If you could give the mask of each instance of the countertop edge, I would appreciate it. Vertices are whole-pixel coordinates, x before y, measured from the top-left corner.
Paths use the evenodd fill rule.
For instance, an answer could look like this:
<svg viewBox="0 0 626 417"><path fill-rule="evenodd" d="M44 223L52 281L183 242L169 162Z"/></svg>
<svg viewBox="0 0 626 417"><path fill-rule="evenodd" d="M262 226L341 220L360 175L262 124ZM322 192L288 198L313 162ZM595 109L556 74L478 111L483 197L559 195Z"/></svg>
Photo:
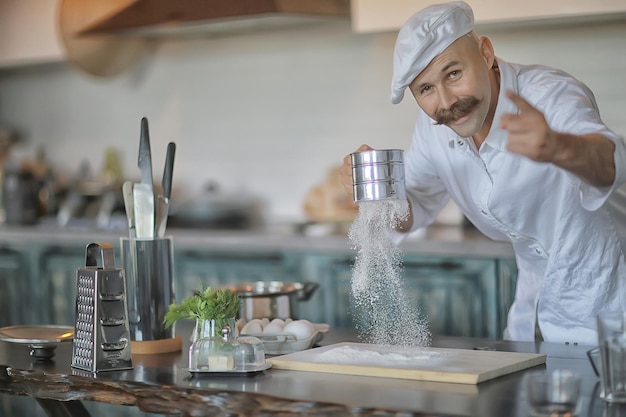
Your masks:
<svg viewBox="0 0 626 417"><path fill-rule="evenodd" d="M197 249L218 251L239 252L315 252L319 253L349 255L356 252L345 235L308 236L301 234L277 233L251 230L247 231L228 231L175 229L169 231L168 236L174 240L174 245L177 250L193 250ZM500 258L513 259L514 253L511 243L491 240L473 228L469 230L459 227L435 227L427 229L417 237L410 237L400 244L402 251L408 255L454 256L465 257ZM126 235L118 231L76 230L39 227L5 227L0 227L0 245L7 245L41 243L48 245L77 245L100 241L107 241L119 247L119 239Z"/></svg>

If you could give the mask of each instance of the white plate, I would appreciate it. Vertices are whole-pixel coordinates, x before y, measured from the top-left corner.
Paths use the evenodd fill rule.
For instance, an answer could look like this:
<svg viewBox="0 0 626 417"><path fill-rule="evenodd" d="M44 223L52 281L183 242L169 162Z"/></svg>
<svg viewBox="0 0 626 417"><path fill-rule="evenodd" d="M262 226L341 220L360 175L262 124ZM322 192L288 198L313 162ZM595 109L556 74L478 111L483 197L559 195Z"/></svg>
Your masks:
<svg viewBox="0 0 626 417"><path fill-rule="evenodd" d="M323 339L325 333L328 332L330 325L321 323L319 324L313 323L315 330L312 336L306 339L297 340L293 334L284 332L278 333L250 334L241 334L241 336L252 336L258 338L263 342L265 353L269 355L280 355L308 349L313 347Z"/></svg>

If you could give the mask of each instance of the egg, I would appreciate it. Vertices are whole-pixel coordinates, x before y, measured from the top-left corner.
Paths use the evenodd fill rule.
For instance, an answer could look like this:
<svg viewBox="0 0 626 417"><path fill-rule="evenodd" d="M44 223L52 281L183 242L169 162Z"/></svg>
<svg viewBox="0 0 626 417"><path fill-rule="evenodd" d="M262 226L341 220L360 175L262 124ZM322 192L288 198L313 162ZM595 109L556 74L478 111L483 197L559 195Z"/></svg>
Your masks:
<svg viewBox="0 0 626 417"><path fill-rule="evenodd" d="M315 330L314 326L307 320L296 320L291 322L287 323L283 329L284 332L292 334L295 336L296 340L302 340L310 338L314 334Z"/></svg>
<svg viewBox="0 0 626 417"><path fill-rule="evenodd" d="M236 320L236 327L238 332L241 333L241 331L247 322L244 317Z"/></svg>
<svg viewBox="0 0 626 417"><path fill-rule="evenodd" d="M257 318L255 319L250 320L251 324L253 322L255 323L262 328L264 327L263 321L260 319Z"/></svg>
<svg viewBox="0 0 626 417"><path fill-rule="evenodd" d="M261 325L261 320L257 321L253 320L244 325L240 333L243 334L253 335L254 334L261 334L263 333L263 329Z"/></svg>
<svg viewBox="0 0 626 417"><path fill-rule="evenodd" d="M272 322L263 328L263 332L264 334L273 333L280 333L283 331L283 327L278 323L274 323Z"/></svg>
<svg viewBox="0 0 626 417"><path fill-rule="evenodd" d="M284 326L286 324L284 320L280 318L275 318L269 323L271 324L275 324L280 326L281 328L281 330Z"/></svg>

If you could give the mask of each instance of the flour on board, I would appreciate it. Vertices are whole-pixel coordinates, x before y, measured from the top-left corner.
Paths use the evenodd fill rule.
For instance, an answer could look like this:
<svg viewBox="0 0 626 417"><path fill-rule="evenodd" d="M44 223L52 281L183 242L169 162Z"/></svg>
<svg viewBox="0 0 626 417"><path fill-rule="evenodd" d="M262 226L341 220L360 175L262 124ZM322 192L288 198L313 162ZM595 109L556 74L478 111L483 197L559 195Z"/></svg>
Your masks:
<svg viewBox="0 0 626 417"><path fill-rule="evenodd" d="M381 351L374 349L363 349L351 346L342 346L327 350L319 354L315 360L324 363L334 363L346 365L360 365L383 366L391 367L398 366L405 367L415 365L422 367L425 365L433 365L436 363L441 363L443 356L440 352L430 351L427 349L403 348L387 346L378 347Z"/></svg>

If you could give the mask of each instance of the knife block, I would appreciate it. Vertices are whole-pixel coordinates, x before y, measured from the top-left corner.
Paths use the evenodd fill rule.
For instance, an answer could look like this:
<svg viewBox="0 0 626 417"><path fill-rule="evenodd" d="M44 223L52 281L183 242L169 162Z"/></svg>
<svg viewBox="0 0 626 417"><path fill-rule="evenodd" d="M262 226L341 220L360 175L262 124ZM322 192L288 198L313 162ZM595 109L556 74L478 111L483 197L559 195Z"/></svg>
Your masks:
<svg viewBox="0 0 626 417"><path fill-rule="evenodd" d="M75 331L73 343L72 362L72 367L94 373L102 371L132 369L131 349L124 269L114 267L114 254L112 246L107 243L92 243L87 246L86 253L86 266L77 271L77 281L75 319ZM98 266L98 250L102 260L102 267Z"/></svg>
<svg viewBox="0 0 626 417"><path fill-rule="evenodd" d="M175 300L173 282L173 248L172 239L168 237L155 239L121 238L122 260L126 274L129 293L128 299L130 335L133 342L171 341L172 335L172 328L165 328L164 319L169 307Z"/></svg>

